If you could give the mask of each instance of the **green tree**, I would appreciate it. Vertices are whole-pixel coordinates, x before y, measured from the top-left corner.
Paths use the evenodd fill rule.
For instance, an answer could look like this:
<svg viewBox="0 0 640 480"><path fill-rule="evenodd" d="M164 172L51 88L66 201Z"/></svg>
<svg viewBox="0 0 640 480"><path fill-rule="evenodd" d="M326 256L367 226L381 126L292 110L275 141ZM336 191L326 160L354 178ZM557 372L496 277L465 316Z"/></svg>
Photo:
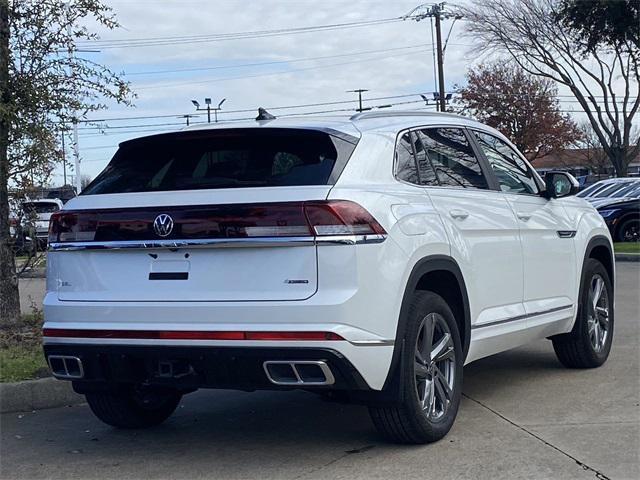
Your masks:
<svg viewBox="0 0 640 480"><path fill-rule="evenodd" d="M579 136L576 124L567 116L561 113L557 97L557 87L553 81L530 74L510 63L500 61L471 68L466 75L467 85L460 90L462 106L462 113L468 113L480 121L497 129L509 137L518 148L531 160L557 150L562 150L577 140Z"/></svg>
<svg viewBox="0 0 640 480"><path fill-rule="evenodd" d="M467 33L475 39L476 52L503 52L528 73L551 80L567 87L588 119L609 161L613 165L617 176L626 176L629 163L640 153L640 141L632 130L633 120L640 107L640 97L638 91L640 80L640 44L629 40L634 34L624 35L621 40L613 36L603 36L590 48L579 23L568 23L562 20L567 3L561 0L476 0L459 12L466 17Z"/></svg>
<svg viewBox="0 0 640 480"><path fill-rule="evenodd" d="M99 0L0 0L0 274L0 323L5 325L17 321L20 315L18 284L9 225L9 189L21 189L39 179L46 179L57 162L61 161L57 140L62 124L71 122L89 112L104 108L107 101L130 102L132 95L128 85L118 74L91 60L78 55L76 44L78 40L90 40L98 37L90 29L90 25L100 25L112 29L118 25L110 9Z"/></svg>
<svg viewBox="0 0 640 480"><path fill-rule="evenodd" d="M566 27L574 31L577 39L583 42L585 50L594 51L604 46L614 47L623 45L640 46L640 0L564 0L559 7L557 17Z"/></svg>

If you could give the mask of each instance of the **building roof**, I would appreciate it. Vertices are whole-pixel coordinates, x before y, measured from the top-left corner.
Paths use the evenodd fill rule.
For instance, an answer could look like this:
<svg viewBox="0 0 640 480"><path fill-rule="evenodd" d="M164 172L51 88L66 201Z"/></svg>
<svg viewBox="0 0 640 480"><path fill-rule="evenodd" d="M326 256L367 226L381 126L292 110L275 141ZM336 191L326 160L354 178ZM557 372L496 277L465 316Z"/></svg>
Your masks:
<svg viewBox="0 0 640 480"><path fill-rule="evenodd" d="M564 149L566 150L557 151L535 159L531 163L537 169L570 168L589 168L600 163L608 167L610 163L604 154L603 149ZM629 164L634 165L640 164L640 155Z"/></svg>

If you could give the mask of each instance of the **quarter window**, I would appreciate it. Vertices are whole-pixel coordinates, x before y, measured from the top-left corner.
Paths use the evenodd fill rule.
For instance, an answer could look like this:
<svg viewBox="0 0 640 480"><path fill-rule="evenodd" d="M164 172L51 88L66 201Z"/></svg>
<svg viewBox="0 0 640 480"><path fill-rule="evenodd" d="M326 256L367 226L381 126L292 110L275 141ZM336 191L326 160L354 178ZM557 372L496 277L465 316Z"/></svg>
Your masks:
<svg viewBox="0 0 640 480"><path fill-rule="evenodd" d="M480 165L463 131L456 128L431 128L417 131L418 137L425 154L426 163L433 170L433 175L440 185L454 187L468 187L485 189L489 187Z"/></svg>
<svg viewBox="0 0 640 480"><path fill-rule="evenodd" d="M419 184L419 178L410 135L409 133L405 133L398 143L396 150L396 177L400 180L415 184Z"/></svg>
<svg viewBox="0 0 640 480"><path fill-rule="evenodd" d="M534 177L533 173L518 153L503 141L491 135L482 132L474 131L479 145L486 157L499 183L501 190L509 193L532 194L538 194L539 190Z"/></svg>

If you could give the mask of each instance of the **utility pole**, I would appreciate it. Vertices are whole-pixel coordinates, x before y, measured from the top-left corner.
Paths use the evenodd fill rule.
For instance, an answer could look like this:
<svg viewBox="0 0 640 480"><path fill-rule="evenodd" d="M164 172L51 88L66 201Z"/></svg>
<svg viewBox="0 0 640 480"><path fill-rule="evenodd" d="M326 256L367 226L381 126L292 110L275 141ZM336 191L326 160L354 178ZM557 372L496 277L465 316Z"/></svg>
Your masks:
<svg viewBox="0 0 640 480"><path fill-rule="evenodd" d="M186 126L189 126L190 124L190 118L194 118L198 116L197 115L187 114L179 116L176 118L184 118L186 121Z"/></svg>
<svg viewBox="0 0 640 480"><path fill-rule="evenodd" d="M357 90L351 90L346 92L349 93L357 93L358 95L359 106L357 110L358 112L362 112L363 110L362 97L362 93L368 91L368 89L355 89Z"/></svg>
<svg viewBox="0 0 640 480"><path fill-rule="evenodd" d="M446 109L445 100L444 67L442 41L441 26L441 5L439 4L434 5L432 10L435 17L436 38L437 48L438 77L439 85L439 108L443 113ZM442 3L442 8L445 6Z"/></svg>
<svg viewBox="0 0 640 480"><path fill-rule="evenodd" d="M446 2L432 4L424 4L420 5L403 17L404 20L412 20L419 21L428 18L435 19L437 60L438 80L438 91L434 95L439 111L445 111L447 97L450 97L445 92L444 67L444 55L446 46L453 24L452 25L444 45L442 37L441 26L442 19L452 18L455 21L461 18L461 15L445 11Z"/></svg>
<svg viewBox="0 0 640 480"><path fill-rule="evenodd" d="M61 135L62 154L63 166L63 186L67 186L66 164L66 158L65 137L65 130L64 123L63 123Z"/></svg>
<svg viewBox="0 0 640 480"><path fill-rule="evenodd" d="M73 143L74 163L75 177L76 195L80 194L81 188L80 158L79 150L78 133L78 121L74 111L73 113L72 119L73 131ZM69 64L69 76L73 77L73 60L74 58L73 49L70 45L68 52ZM67 31L67 35L70 39L73 36L71 23L68 20ZM68 15L70 7L68 3L65 6Z"/></svg>

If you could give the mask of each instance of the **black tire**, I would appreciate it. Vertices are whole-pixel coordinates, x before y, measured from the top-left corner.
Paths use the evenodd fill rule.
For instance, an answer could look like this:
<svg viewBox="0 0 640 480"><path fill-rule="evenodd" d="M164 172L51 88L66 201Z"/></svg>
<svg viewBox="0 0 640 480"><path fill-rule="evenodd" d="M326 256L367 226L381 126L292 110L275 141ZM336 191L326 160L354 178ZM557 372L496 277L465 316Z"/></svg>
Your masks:
<svg viewBox="0 0 640 480"><path fill-rule="evenodd" d="M160 424L168 418L176 409L181 399L182 395L178 392L170 390L165 390L130 388L124 388L116 390L103 392L95 392L84 394L93 413L103 422L114 427L126 429L146 428Z"/></svg>
<svg viewBox="0 0 640 480"><path fill-rule="evenodd" d="M400 378L402 393L400 403L388 406L370 406L369 410L373 423L382 435L393 442L409 444L420 444L433 442L441 439L450 431L456 417L462 392L463 356L459 331L454 315L444 299L435 293L427 291L416 291L411 300L406 318L402 319L406 324L402 357L398 371ZM420 402L419 381L416 366L418 355L416 351L417 342L423 338L422 333L423 324L433 313L439 319L443 319L449 331L453 345L447 349L455 355L447 364L447 371L452 372L453 377L448 406L440 418L432 419ZM432 376L432 389L437 385L436 376ZM430 337L437 342L437 331ZM427 395L425 386L424 398ZM440 393L443 387L440 383Z"/></svg>
<svg viewBox="0 0 640 480"><path fill-rule="evenodd" d="M616 241L621 242L636 242L640 241L640 219L635 218L631 218L622 222L617 231Z"/></svg>
<svg viewBox="0 0 640 480"><path fill-rule="evenodd" d="M593 368L601 366L608 358L611 348L614 330L614 313L613 288L607 271L602 264L597 260L590 258L585 262L580 290L578 309L575 325L570 333L552 337L553 347L559 361L568 368ZM607 303L606 336L600 348L594 346L594 337L590 330L590 322L602 324L599 316L594 317L593 310L590 306L590 289L598 277L604 281Z"/></svg>

